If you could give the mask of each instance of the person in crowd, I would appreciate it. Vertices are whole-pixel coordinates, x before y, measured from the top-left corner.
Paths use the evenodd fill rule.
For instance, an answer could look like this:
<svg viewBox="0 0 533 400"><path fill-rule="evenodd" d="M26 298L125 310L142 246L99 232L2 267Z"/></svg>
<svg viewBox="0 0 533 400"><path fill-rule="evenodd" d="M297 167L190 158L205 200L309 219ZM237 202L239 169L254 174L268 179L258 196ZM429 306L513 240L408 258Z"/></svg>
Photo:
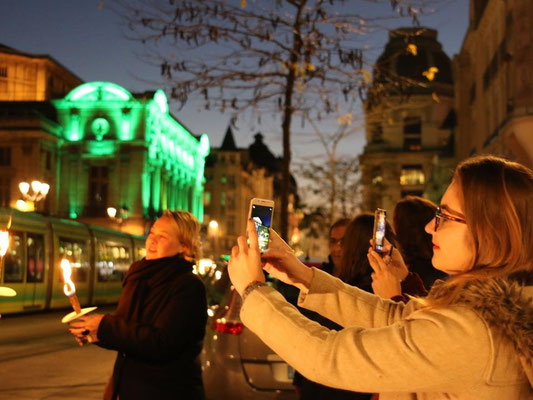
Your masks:
<svg viewBox="0 0 533 400"><path fill-rule="evenodd" d="M193 215L185 211L165 211L163 215L154 223L146 239L146 257L132 264L123 281L123 288L115 314L89 314L70 323L70 330L80 345L90 342L118 352L112 376L106 388L104 399L174 399L195 400L204 399L200 365L198 357L201 351L207 317L205 287L199 278L193 274L193 261L199 250L199 224Z"/></svg>
<svg viewBox="0 0 533 400"><path fill-rule="evenodd" d="M371 269L367 256L367 251L369 240L373 235L374 215L369 213L361 213L352 220L346 219L339 220L332 225L329 232L330 258L331 268L321 268L325 271L339 278L344 282L366 291L372 292L371 282ZM364 400L371 399L372 394L364 393L359 393L328 387L312 381L303 376L296 370L293 382L298 389L300 400ZM341 330L342 327L317 313L304 309L300 309L303 315L332 330ZM391 225L387 221L386 230L386 237L390 243L397 244Z"/></svg>
<svg viewBox="0 0 533 400"><path fill-rule="evenodd" d="M407 304L386 300L351 286L319 270L306 267L294 255L283 241L274 239L270 250L260 255L253 223L248 224L249 248L244 237L239 237L230 259L229 272L233 285L242 296L241 320L280 356L310 379L329 386L356 391L380 393L380 399L432 399L523 400L533 398L533 194L533 171L517 163L491 156L478 156L460 163L434 217L425 227L432 236L433 250L432 265L450 276L444 281L437 281L426 298L410 300ZM299 305L318 312L344 327L340 332L332 331L304 317L272 288L265 285L261 262L269 273L300 289ZM369 249L369 258L376 262L376 276L389 269L382 256Z"/></svg>
<svg viewBox="0 0 533 400"><path fill-rule="evenodd" d="M342 260L342 245L346 230L350 222L350 218L341 218L332 224L329 230L329 251L328 262L323 263L322 270L329 273L333 275L339 270Z"/></svg>
<svg viewBox="0 0 533 400"><path fill-rule="evenodd" d="M434 218L435 212L438 206L430 200L417 196L406 196L396 203L394 210L393 224L396 236L402 256L410 272L416 273L422 280L425 287L429 290L432 286L435 280L445 278L446 274L434 268L431 263L433 252L432 238L424 229L428 222Z"/></svg>

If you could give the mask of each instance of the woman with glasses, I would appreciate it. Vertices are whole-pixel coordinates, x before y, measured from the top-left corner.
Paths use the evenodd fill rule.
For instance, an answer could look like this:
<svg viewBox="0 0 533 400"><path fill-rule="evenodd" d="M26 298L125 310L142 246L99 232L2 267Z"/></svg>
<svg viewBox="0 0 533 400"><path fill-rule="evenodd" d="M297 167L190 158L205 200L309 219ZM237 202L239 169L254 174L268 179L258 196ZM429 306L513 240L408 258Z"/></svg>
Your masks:
<svg viewBox="0 0 533 400"><path fill-rule="evenodd" d="M310 379L334 387L361 392L380 392L380 399L439 399L524 400L533 397L533 171L519 164L489 156L467 159L458 166L434 219L427 224L426 231L432 235L434 267L448 274L447 280L436 282L426 299L414 299L405 304L383 299L348 285L319 271L302 265L285 244L274 235L270 250L260 255L253 223L248 224L249 248L244 237L238 238L238 246L233 248L229 268L230 276L236 289L243 296L242 321L280 356ZM262 261L268 272L300 289L299 305L317 312L345 327L340 332L331 331L303 317L274 290L264 284ZM377 253L370 251L369 255L384 271L388 267Z"/></svg>

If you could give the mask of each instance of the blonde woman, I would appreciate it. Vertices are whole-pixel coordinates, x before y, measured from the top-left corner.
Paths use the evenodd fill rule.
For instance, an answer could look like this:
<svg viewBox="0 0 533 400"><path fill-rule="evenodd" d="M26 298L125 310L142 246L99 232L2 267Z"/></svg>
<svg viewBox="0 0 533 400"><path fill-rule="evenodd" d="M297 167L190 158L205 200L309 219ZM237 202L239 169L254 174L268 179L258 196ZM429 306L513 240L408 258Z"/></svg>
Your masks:
<svg viewBox="0 0 533 400"><path fill-rule="evenodd" d="M433 237L434 252L432 260L434 267L449 274L449 278L433 287L425 300L412 300L405 304L383 299L350 286L317 270L302 265L275 235L270 251L262 255L266 270L300 289L299 305L320 313L344 327L340 332L333 332L303 317L272 288L265 286L253 226L249 223L250 249L242 236L233 250L229 268L233 285L244 297L241 317L245 324L286 361L310 379L331 386L354 391L379 392L381 400L399 399L524 400L533 398L533 264L533 172L524 166L495 157L485 156L466 160L457 167L453 181L444 195L435 217L425 228ZM377 267L376 274L387 273L387 264L371 250L369 256Z"/></svg>
<svg viewBox="0 0 533 400"><path fill-rule="evenodd" d="M116 312L110 315L90 314L73 322L70 331L81 346L89 339L101 347L118 352L112 376L105 391L104 399L177 399L196 400L204 398L200 365L198 359L205 331L206 317L206 298L204 285L193 272L193 261L199 250L199 224L193 215L184 211L166 211L153 225L146 241L146 256L143 260L133 263L125 277Z"/></svg>

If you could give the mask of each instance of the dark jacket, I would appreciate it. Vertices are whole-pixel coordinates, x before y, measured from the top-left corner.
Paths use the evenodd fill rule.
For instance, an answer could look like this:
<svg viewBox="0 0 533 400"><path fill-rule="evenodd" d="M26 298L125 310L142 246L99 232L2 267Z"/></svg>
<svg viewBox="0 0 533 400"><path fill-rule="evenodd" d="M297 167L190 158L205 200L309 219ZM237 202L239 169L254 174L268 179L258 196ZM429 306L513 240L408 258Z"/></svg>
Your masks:
<svg viewBox="0 0 533 400"><path fill-rule="evenodd" d="M200 365L198 357L202 347L207 315L205 287L199 278L191 272L193 264L177 255L153 260L143 260L133 263L123 282L123 291L119 300L116 312L103 318L98 329L99 346L118 351L112 377L106 389L105 399L116 399L117 395L123 400L138 399L182 399L193 400L204 399Z"/></svg>

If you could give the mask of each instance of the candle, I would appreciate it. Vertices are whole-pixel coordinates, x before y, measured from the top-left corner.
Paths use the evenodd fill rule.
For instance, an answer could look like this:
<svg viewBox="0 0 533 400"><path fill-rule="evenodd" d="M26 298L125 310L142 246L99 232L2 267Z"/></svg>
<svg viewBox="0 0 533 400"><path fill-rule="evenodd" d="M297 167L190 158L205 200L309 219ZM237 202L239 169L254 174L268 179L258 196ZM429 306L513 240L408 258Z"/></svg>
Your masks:
<svg viewBox="0 0 533 400"><path fill-rule="evenodd" d="M76 293L75 285L71 279L72 270L68 259L62 259L60 264L63 272L64 284L64 293L68 298L76 314L80 314L82 310L81 309L80 303Z"/></svg>

